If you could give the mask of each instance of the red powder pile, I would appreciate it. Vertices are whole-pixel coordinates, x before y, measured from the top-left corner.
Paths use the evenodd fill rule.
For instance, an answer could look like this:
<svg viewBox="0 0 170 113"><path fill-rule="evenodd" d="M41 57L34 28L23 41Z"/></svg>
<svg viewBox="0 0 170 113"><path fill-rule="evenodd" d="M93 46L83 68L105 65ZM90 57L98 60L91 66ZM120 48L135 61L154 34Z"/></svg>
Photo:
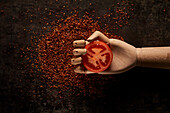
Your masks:
<svg viewBox="0 0 170 113"><path fill-rule="evenodd" d="M27 48L25 52L28 55L25 55L27 61L31 63L30 75L32 78L35 77L42 78L37 82L43 82L38 84L40 89L51 89L51 94L55 90L56 93L52 96L62 98L66 91L68 95L84 95L90 96L94 95L98 97L102 95L102 89L104 89L104 84L108 84L108 80L113 81L115 80L113 76L93 74L91 75L78 74L73 71L76 66L71 66L71 60L74 56L72 52L74 48L72 44L74 40L83 39L87 39L91 34L97 30L102 32L109 38L113 38L123 40L123 38L112 33L107 32L111 29L118 29L128 24L128 20L130 17L129 13L132 9L131 4L124 1L117 4L110 8L108 13L107 13L102 17L96 17L98 21L92 19L93 15L87 13L82 17L80 19L78 12L74 10L74 14L70 16L67 16L66 13L60 14L57 13L55 16L57 17L60 16L61 18L57 20L53 19L55 20L51 23L52 28L46 27L50 25L47 21L48 19L44 17L40 18L41 24L48 25L41 28L44 30L52 31L46 35L42 34L38 38L34 36L30 39L31 46ZM49 18L52 18L53 13L55 13L53 10L49 10ZM36 78L32 81L37 83ZM65 15L63 16L67 19L63 19L61 15ZM37 85L32 88L36 90ZM104 29L102 27L104 23ZM120 7L124 7L123 9ZM44 10L47 11L47 9ZM30 31L33 32L35 31Z"/></svg>
<svg viewBox="0 0 170 113"><path fill-rule="evenodd" d="M60 92L70 90L74 92L75 94L74 89L78 89L78 91L77 95L81 94L82 92L85 96L88 92L88 94L99 93L101 87L97 87L99 88L98 90L95 84L101 86L105 80L106 82L108 78L107 76L97 75L84 75L78 74L74 72L74 68L77 66L72 66L70 60L74 57L72 53L73 49L74 49L72 45L73 41L79 39L87 39L91 34L97 30L101 31L102 32L107 36L110 38L122 39L123 38L114 34L107 33L107 32L106 28L105 30L101 29L97 21L94 21L86 14L83 19L78 17L78 12L75 12L77 13L73 15L64 20L62 19L57 21L56 23L56 27L54 27L52 32L48 35L41 39L40 43L38 45L39 49L38 50L38 60L40 64L41 69L44 75L42 75L48 79L47 84L51 87L60 89Z"/></svg>

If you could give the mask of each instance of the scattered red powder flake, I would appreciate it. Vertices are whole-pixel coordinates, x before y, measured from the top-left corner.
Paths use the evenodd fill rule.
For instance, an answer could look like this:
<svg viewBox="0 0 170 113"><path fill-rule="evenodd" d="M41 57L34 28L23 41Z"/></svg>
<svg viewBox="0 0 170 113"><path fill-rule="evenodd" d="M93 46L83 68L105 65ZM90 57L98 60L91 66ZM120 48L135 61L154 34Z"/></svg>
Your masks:
<svg viewBox="0 0 170 113"><path fill-rule="evenodd" d="M108 11L105 15L104 13L104 19L105 19L110 22L107 24L109 28L115 29L116 30L123 27L123 26L128 24L129 23L129 19L134 16L130 15L133 13L130 13L134 10L133 9L134 4L130 3L130 2L126 0L124 1L123 1L119 3L118 2L115 6L114 3L110 9L109 7L109 13Z"/></svg>

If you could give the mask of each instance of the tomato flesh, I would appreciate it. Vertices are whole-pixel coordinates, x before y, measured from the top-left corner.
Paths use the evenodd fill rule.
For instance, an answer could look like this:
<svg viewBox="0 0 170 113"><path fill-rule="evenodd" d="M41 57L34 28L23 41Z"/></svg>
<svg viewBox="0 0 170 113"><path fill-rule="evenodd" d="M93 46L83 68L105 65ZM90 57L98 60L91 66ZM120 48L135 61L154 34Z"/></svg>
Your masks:
<svg viewBox="0 0 170 113"><path fill-rule="evenodd" d="M84 47L86 48L87 52L86 54L82 56L83 64L87 70L97 73L101 72L107 69L110 65L112 61L113 57L112 51L111 50L107 44L101 41L94 41L89 44Z"/></svg>

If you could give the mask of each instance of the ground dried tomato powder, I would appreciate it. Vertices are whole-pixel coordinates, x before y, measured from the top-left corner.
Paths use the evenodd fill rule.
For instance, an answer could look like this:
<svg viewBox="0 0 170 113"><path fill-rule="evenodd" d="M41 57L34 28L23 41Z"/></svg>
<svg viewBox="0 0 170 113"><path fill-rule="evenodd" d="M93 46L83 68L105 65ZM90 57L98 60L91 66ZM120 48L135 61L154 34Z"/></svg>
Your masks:
<svg viewBox="0 0 170 113"><path fill-rule="evenodd" d="M72 52L74 48L72 44L74 40L82 39L86 39L94 32L98 30L105 34L107 37L112 38L123 40L122 36L118 36L113 33L109 33L110 31L120 29L124 26L128 24L129 18L131 17L130 13L133 9L131 3L126 0L116 4L113 4L103 16L104 17L94 17L94 15L86 12L84 15L80 17L78 12L75 8L69 11L67 2L63 5L62 10L66 9L66 12L62 11L55 14L55 11L45 8L45 12L41 12L40 8L37 9L41 15L47 12L49 17L41 16L39 24L45 25L42 27L42 31L46 32L47 31L51 31L47 34L40 33L37 40L36 37L38 33L34 33L33 29L29 30L25 29L23 30L26 31L31 32L36 35L31 37L30 41L31 45L25 49L27 50L22 53L27 55L23 55L29 63L26 65L31 65L30 75L33 79L33 83L38 80L35 78L42 78L37 82L43 82L32 86L32 92L37 95L36 90L37 90L37 86L45 92L50 92L52 93L57 92L53 96L57 97L62 98L65 92L69 95L85 95L89 96L93 95L102 96L102 89L104 88L104 84L108 84L108 80L114 81L114 76L105 76L96 74L88 75L78 74L73 71L76 66L71 66L71 60L74 56ZM53 14L57 19L50 23L47 18L52 18ZM31 18L30 22L35 23ZM52 25L54 27L48 27ZM94 9L92 12L95 13ZM68 16L68 11L70 13Z"/></svg>
<svg viewBox="0 0 170 113"><path fill-rule="evenodd" d="M74 72L74 68L77 66L72 66L70 60L74 57L72 53L73 49L74 49L72 45L73 41L79 39L84 39L86 40L91 34L97 30L102 32L107 36L110 38L114 38L123 40L123 38L114 34L112 34L108 33L106 29L103 29L99 26L98 21L94 21L88 16L88 12L83 18L78 18L78 12L75 12L75 14L66 18L65 20L63 19L57 21L56 24L51 33L42 38L38 45L38 60L40 64L40 68L43 73L44 77L48 79L47 84L51 87L60 89L61 93L63 91L69 90L74 91L74 89L79 89L79 91L77 95L81 94L81 93L85 95L88 93L89 94L98 93L97 89L95 85L96 84L103 84L103 80L104 81L108 79L106 76L104 77L100 75L84 75L78 74Z"/></svg>

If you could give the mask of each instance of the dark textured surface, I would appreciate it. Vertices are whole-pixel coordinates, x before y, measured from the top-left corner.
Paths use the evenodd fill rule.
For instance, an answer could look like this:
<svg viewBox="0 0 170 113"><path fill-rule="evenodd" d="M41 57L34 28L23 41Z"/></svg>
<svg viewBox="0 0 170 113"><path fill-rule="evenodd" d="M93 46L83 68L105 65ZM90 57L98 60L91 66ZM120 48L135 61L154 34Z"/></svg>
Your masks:
<svg viewBox="0 0 170 113"><path fill-rule="evenodd" d="M46 104L49 102L40 102L33 99L28 89L32 88L30 81L31 78L22 75L23 69L20 65L23 61L18 56L18 48L29 44L30 35L34 34L38 35L44 31L40 29L44 26L39 18L45 17L49 16L47 10L53 9L57 12L60 12L60 7L65 1L61 1L57 2L53 0L46 1L42 0L1 0L0 3L0 64L0 113L34 113L38 112L47 113L70 113L68 112L77 113L151 113L170 113L170 75L170 71L168 70L137 67L125 73L115 76L117 81L108 85L104 92L105 92L105 98L94 99L81 97L70 98L57 104ZM115 33L125 38L123 39L129 43L137 47L148 46L170 46L169 26L169 8L170 2L167 0L134 0L134 18L130 19L130 25L118 30L118 31ZM87 10L94 9L96 10L96 15L100 16L107 12L105 8L109 8L116 1L104 0L87 1L83 1L78 3L73 1L71 2L70 7L78 6L82 7L81 11L83 12ZM35 33L25 31L24 29L32 29ZM91 3L95 4L95 7L91 7L87 4ZM49 21L55 20L55 16L51 16ZM24 72L28 71L27 67ZM28 11L28 15L24 13ZM42 11L42 15L38 13ZM17 44L16 48L13 46Z"/></svg>

